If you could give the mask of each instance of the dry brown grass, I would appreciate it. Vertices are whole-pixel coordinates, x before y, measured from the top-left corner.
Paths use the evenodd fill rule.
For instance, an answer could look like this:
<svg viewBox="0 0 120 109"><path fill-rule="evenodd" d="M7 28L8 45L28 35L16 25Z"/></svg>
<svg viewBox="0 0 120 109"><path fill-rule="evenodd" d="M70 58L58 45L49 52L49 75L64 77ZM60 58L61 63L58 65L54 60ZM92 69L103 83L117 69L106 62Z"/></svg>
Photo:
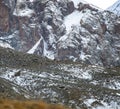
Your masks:
<svg viewBox="0 0 120 109"><path fill-rule="evenodd" d="M0 100L0 109L67 109L67 108L61 105L56 105L58 104L54 105L56 104L48 104L44 102L40 101L25 101L11 100Z"/></svg>

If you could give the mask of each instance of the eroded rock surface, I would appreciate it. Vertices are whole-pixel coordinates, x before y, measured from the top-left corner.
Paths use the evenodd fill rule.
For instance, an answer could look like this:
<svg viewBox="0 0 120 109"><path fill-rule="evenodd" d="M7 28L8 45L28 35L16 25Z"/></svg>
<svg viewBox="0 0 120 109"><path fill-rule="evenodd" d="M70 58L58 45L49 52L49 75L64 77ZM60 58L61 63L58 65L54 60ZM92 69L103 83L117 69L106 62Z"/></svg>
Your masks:
<svg viewBox="0 0 120 109"><path fill-rule="evenodd" d="M120 25L118 16L108 11L103 11L85 2L80 1L77 6L75 0L47 0L43 1L33 0L24 0L20 1L10 0L5 0L0 2L0 6L1 10L0 15L0 42L2 46L8 45L16 50L29 53L34 53L38 55L44 56L51 59L60 60L70 60L82 62L89 64L92 64L104 66L120 66L120 34L119 29Z"/></svg>

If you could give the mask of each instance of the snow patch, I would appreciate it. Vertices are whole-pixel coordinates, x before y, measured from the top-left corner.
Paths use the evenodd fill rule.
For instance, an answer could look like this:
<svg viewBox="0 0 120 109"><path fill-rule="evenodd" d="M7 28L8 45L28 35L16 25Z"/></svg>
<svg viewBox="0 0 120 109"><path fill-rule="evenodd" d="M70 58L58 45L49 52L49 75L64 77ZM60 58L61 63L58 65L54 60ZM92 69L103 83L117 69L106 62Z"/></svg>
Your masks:
<svg viewBox="0 0 120 109"><path fill-rule="evenodd" d="M0 46L4 48L7 48L14 49L14 48L10 46L11 45L6 42L0 41Z"/></svg>
<svg viewBox="0 0 120 109"><path fill-rule="evenodd" d="M86 58L87 60L87 58L92 56L88 55L87 55L82 51L81 50L80 59L82 59L84 62Z"/></svg>
<svg viewBox="0 0 120 109"><path fill-rule="evenodd" d="M31 17L34 12L34 11L28 8L27 8L23 10L17 9L15 9L14 13L12 14L16 16L20 16L25 17L23 16Z"/></svg>
<svg viewBox="0 0 120 109"><path fill-rule="evenodd" d="M74 25L78 25L79 26L80 25L80 21L82 18L84 14L76 10L74 12L64 18L64 23L66 27L67 34L70 32L72 28L70 28Z"/></svg>
<svg viewBox="0 0 120 109"><path fill-rule="evenodd" d="M43 53L45 57L50 58L48 59L54 60L55 56L54 58L54 52L50 50L48 50L48 48L47 44L43 39L44 47L44 51L43 52L45 53Z"/></svg>
<svg viewBox="0 0 120 109"><path fill-rule="evenodd" d="M27 53L32 54L33 54L39 45L42 39L41 37L37 42Z"/></svg>
<svg viewBox="0 0 120 109"><path fill-rule="evenodd" d="M27 1L25 0L18 0L16 6L15 11L14 9L13 15L18 16L22 16L23 17L24 16L31 17L34 12L34 11L30 9L25 5L24 9L20 9L20 6L23 2L23 4ZM33 0L30 0L30 2L33 2Z"/></svg>

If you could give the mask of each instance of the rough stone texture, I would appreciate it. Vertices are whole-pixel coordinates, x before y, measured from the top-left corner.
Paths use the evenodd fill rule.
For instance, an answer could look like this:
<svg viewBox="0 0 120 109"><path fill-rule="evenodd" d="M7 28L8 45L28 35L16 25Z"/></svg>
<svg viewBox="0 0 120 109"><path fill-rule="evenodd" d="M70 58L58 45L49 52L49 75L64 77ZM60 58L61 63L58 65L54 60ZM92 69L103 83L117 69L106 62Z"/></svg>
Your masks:
<svg viewBox="0 0 120 109"><path fill-rule="evenodd" d="M0 40L9 44L16 50L26 52L28 52L30 49L32 54L33 53L47 57L51 59L62 60L69 60L84 62L90 64L94 64L104 66L120 66L120 25L119 17L111 12L107 11L103 11L92 6L81 2L78 4L78 8L75 8L74 1L70 0L45 0L41 1L35 0L31 1L25 0L21 2L13 0L6 0L0 2L0 16ZM68 17L74 13L74 12L78 12L81 16L79 23L71 26L69 31L67 27L73 22L71 21L68 22L70 23L66 25L65 22ZM74 22L74 17L73 20Z"/></svg>
<svg viewBox="0 0 120 109"><path fill-rule="evenodd" d="M71 1L67 0L62 0L58 2L58 6L59 5L61 9L60 9L62 13L64 16L69 14L73 12L75 8L74 5L75 4Z"/></svg>
<svg viewBox="0 0 120 109"><path fill-rule="evenodd" d="M115 29L115 33L116 33L120 34L120 18L118 20L117 18L117 22L116 20L114 27Z"/></svg>
<svg viewBox="0 0 120 109"><path fill-rule="evenodd" d="M9 32L9 25L10 27L9 22L9 8L7 6L3 5L2 0L0 2L0 32Z"/></svg>
<svg viewBox="0 0 120 109"><path fill-rule="evenodd" d="M78 5L78 10L81 11L85 9L89 9L93 11L97 11L99 10L93 7L88 4L83 4L81 1Z"/></svg>

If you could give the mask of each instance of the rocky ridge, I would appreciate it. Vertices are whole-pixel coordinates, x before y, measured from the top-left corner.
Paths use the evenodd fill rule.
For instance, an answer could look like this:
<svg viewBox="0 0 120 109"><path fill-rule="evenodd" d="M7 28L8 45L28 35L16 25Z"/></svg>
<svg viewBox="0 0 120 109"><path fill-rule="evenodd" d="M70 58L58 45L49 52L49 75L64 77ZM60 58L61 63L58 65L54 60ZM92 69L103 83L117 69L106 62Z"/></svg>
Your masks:
<svg viewBox="0 0 120 109"><path fill-rule="evenodd" d="M33 53L39 55L55 60L70 60L82 62L89 64L104 66L120 66L120 34L119 30L120 26L120 20L118 16L108 11L103 11L96 7L89 4L84 1L78 0L21 0L0 0L0 10L2 11L0 17L0 40L1 46L8 47L8 46L16 50L29 53Z"/></svg>

